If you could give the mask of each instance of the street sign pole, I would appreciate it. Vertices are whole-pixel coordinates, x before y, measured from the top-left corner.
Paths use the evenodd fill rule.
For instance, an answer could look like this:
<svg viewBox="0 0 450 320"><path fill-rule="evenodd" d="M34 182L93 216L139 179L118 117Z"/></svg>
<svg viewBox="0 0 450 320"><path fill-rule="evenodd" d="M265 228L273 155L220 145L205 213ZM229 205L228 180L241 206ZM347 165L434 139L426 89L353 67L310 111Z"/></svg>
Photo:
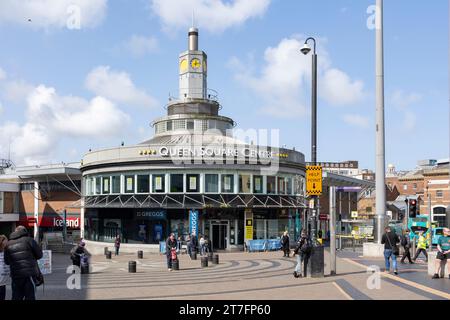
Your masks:
<svg viewBox="0 0 450 320"><path fill-rule="evenodd" d="M330 219L329 223L330 237L330 270L331 268L330 274L332 275L336 275L336 187L332 186L331 185L329 193L330 207Z"/></svg>

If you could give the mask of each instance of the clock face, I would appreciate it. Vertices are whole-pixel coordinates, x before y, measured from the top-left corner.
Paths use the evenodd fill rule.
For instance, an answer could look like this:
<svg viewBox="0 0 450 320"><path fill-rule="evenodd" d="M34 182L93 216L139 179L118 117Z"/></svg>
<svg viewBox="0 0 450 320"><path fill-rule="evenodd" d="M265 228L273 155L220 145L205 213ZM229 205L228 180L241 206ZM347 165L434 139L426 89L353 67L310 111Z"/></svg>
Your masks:
<svg viewBox="0 0 450 320"><path fill-rule="evenodd" d="M191 65L193 69L199 69L201 67L201 63L199 59L195 58L191 60Z"/></svg>
<svg viewBox="0 0 450 320"><path fill-rule="evenodd" d="M180 72L182 73L187 72L188 68L188 61L185 59L183 59L180 63Z"/></svg>

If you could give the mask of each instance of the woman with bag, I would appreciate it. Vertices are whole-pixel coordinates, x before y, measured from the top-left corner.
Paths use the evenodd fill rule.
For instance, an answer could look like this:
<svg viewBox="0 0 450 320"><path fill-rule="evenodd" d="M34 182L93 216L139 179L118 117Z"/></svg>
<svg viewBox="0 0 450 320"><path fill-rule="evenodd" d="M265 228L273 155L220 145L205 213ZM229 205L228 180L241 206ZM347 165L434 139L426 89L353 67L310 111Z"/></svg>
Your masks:
<svg viewBox="0 0 450 320"><path fill-rule="evenodd" d="M400 243L400 239L396 233L392 231L390 227L385 227L385 234L382 235L381 244L385 245L384 249L384 253L385 263L386 268L385 272L388 273L390 272L390 259L392 258L393 269L395 275L398 275L397 258L399 254L399 248L397 244Z"/></svg>

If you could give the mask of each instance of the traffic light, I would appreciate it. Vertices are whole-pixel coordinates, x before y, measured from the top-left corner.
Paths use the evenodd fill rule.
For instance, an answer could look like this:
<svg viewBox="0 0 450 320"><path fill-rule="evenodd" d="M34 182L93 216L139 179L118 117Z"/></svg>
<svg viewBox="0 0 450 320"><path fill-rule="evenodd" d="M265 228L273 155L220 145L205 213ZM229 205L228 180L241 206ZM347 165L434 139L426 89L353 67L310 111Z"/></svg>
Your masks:
<svg viewBox="0 0 450 320"><path fill-rule="evenodd" d="M417 214L417 200L413 199L409 199L409 217L412 218L416 218Z"/></svg>

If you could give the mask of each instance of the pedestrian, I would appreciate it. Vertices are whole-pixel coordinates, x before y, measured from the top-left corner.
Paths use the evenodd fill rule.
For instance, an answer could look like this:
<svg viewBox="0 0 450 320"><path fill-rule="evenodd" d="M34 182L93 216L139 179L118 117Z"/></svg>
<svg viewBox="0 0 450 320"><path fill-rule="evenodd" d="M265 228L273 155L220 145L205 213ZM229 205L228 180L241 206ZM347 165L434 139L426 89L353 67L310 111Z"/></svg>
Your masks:
<svg viewBox="0 0 450 320"><path fill-rule="evenodd" d="M73 266L75 266L81 269L81 265L82 261L86 256L87 259L90 255L90 254L85 247L85 242L83 241L73 248L72 249L70 253L70 257L72 261ZM71 272L75 274L75 269Z"/></svg>
<svg viewBox="0 0 450 320"><path fill-rule="evenodd" d="M288 231L285 231L281 239L282 249L284 253L284 256L282 257L289 257L290 253L290 248L289 244L290 240L289 238Z"/></svg>
<svg viewBox="0 0 450 320"><path fill-rule="evenodd" d="M449 263L450 257L450 229L448 228L444 228L443 231L444 235L441 236L438 240L437 248L438 248L435 265L435 273L432 278L434 279L438 279L440 278L441 268L441 263L446 262L449 274L449 280L450 278L450 261Z"/></svg>
<svg viewBox="0 0 450 320"><path fill-rule="evenodd" d="M180 254L181 253L182 245L182 237L180 236L178 236L177 241L177 254Z"/></svg>
<svg viewBox="0 0 450 320"><path fill-rule="evenodd" d="M422 230L420 233L419 231L419 236L417 244L417 250L413 260L415 262L420 254L421 253L423 253L425 257L425 262L428 262L428 255L426 250L427 248L427 240L424 235L424 233Z"/></svg>
<svg viewBox="0 0 450 320"><path fill-rule="evenodd" d="M392 231L390 227L386 227L383 235L381 240L381 244L384 244L384 248L385 268L386 266L385 272L388 273L390 272L390 259L392 259L394 274L398 276L397 258L399 254L399 249L397 245L400 241L399 237L396 233Z"/></svg>
<svg viewBox="0 0 450 320"><path fill-rule="evenodd" d="M198 249L198 245L199 245L197 237L195 233L192 233L190 240L191 253L196 253Z"/></svg>
<svg viewBox="0 0 450 320"><path fill-rule="evenodd" d="M212 252L211 243L211 242L208 237L209 236L205 236L205 244L204 242L205 250L205 254L206 254L210 252Z"/></svg>
<svg viewBox="0 0 450 320"><path fill-rule="evenodd" d="M35 300L35 285L38 277L41 275L37 261L42 258L43 253L37 242L32 238L28 236L27 229L23 226L18 226L10 236L10 239L5 248L4 255L5 263L10 266L10 274L12 281L12 300Z"/></svg>
<svg viewBox="0 0 450 320"><path fill-rule="evenodd" d="M303 276L307 278L307 267L309 259L311 255L312 249L312 243L308 236L307 237L307 233L304 229L301 233L301 236L297 243L297 245L294 251L293 256L297 256L297 264L294 271L294 277L297 278L302 277L302 270L301 266L303 261Z"/></svg>
<svg viewBox="0 0 450 320"><path fill-rule="evenodd" d="M201 236L199 241L200 249L200 253L202 257L205 253L205 238L202 236Z"/></svg>
<svg viewBox="0 0 450 320"><path fill-rule="evenodd" d="M403 234L401 238L401 244L404 249L404 253L402 258L400 262L403 264L404 264L405 259L408 258L410 264L412 264L414 263L411 258L410 247L411 249L410 231L409 229L406 229Z"/></svg>
<svg viewBox="0 0 450 320"><path fill-rule="evenodd" d="M121 243L120 235L117 235L116 239L115 240L115 256L118 256L119 255L119 251Z"/></svg>
<svg viewBox="0 0 450 320"><path fill-rule="evenodd" d="M191 240L191 236L188 234L186 237L186 239L187 253L190 257L192 253Z"/></svg>
<svg viewBox="0 0 450 320"><path fill-rule="evenodd" d="M166 241L166 254L168 271L172 271L172 256L171 258L172 249L176 250L177 248L177 241L174 234L172 232Z"/></svg>
<svg viewBox="0 0 450 320"><path fill-rule="evenodd" d="M6 286L9 275L10 275L9 268L5 263L4 258L4 251L8 240L6 236L4 235L0 235L0 301L5 300L6 296Z"/></svg>

